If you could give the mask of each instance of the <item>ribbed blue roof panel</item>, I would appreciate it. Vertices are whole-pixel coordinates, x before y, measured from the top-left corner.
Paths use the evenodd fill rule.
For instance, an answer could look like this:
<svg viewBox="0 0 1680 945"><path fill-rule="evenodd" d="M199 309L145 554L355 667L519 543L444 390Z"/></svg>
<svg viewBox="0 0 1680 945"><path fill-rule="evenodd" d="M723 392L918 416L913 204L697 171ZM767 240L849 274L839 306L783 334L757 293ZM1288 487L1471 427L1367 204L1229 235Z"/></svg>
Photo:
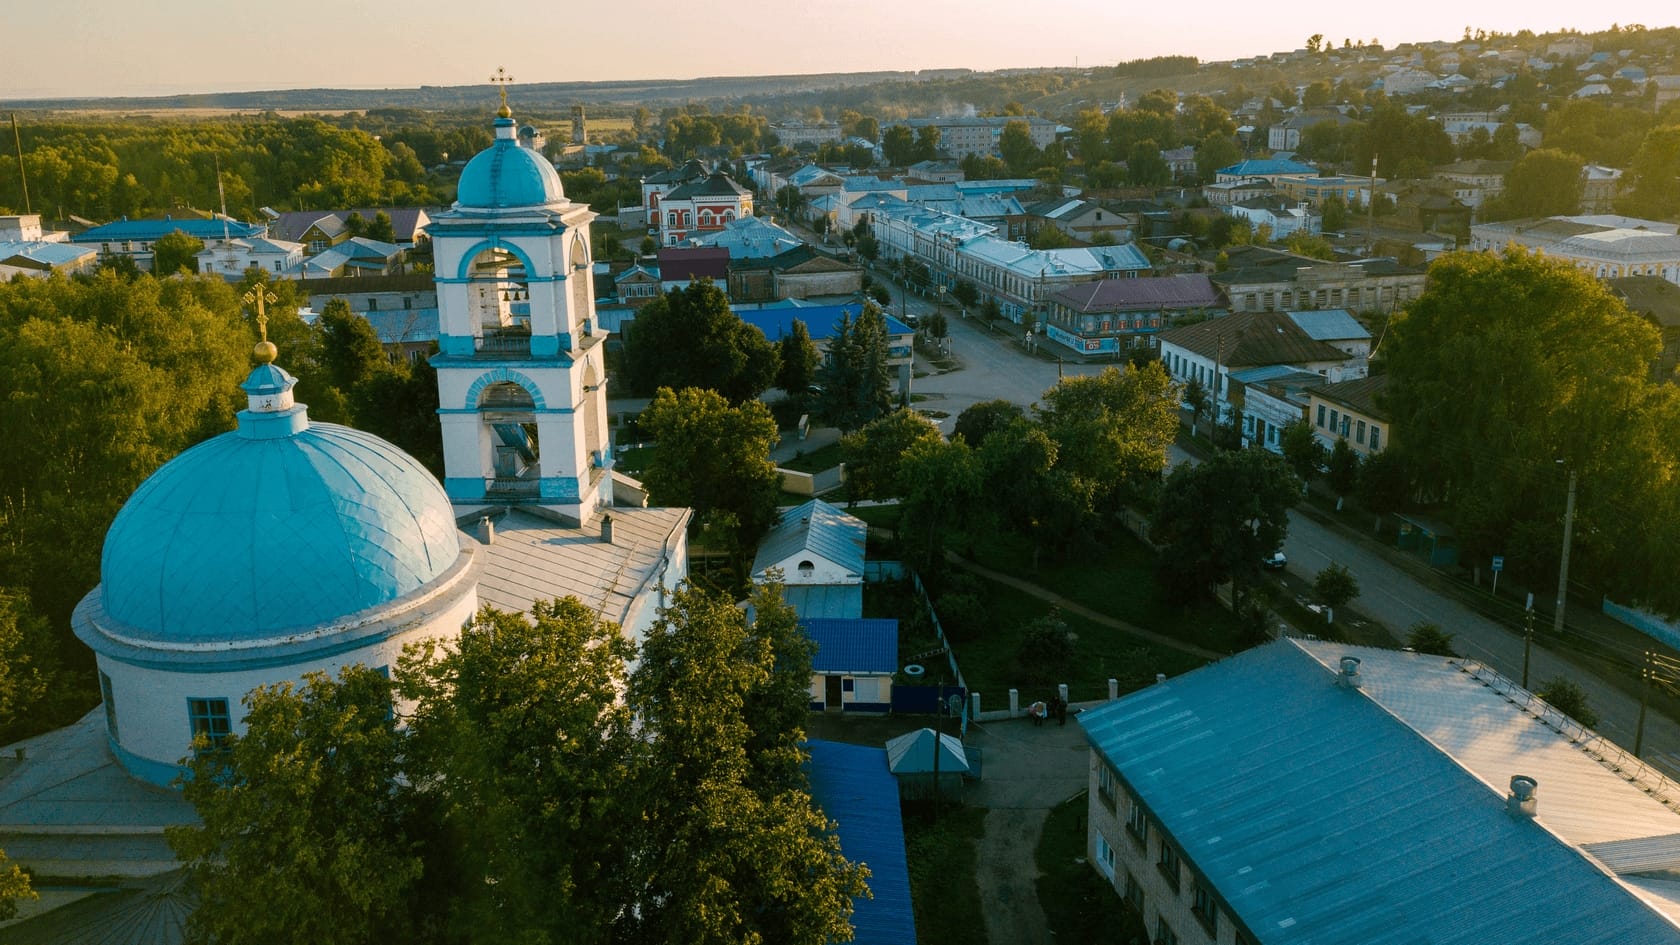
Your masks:
<svg viewBox="0 0 1680 945"><path fill-rule="evenodd" d="M442 574L456 561L459 549L450 502L432 475L395 446L364 432L329 424L313 424L293 436L256 440L230 432L192 448L161 468L134 493L107 533L102 570L105 611L143 639L190 643L261 639L323 624L395 600Z"/></svg>
<svg viewBox="0 0 1680 945"><path fill-rule="evenodd" d="M473 157L462 172L457 188L457 204L463 208L490 209L542 206L564 200L562 183L553 166L536 151L521 146L510 138L498 138L492 146Z"/></svg>
<svg viewBox="0 0 1680 945"><path fill-rule="evenodd" d="M801 620L801 625L810 639L817 644L817 651L813 658L813 671L819 673L891 673L897 670L898 624L897 619L867 618L812 618Z"/></svg>
<svg viewBox="0 0 1680 945"><path fill-rule="evenodd" d="M811 756L808 765L812 797L830 820L835 821L842 854L850 861L867 865L871 874L867 882L872 897L854 899L854 945L915 945L916 937L897 781L887 768L886 754L882 749L812 739L805 744Z"/></svg>

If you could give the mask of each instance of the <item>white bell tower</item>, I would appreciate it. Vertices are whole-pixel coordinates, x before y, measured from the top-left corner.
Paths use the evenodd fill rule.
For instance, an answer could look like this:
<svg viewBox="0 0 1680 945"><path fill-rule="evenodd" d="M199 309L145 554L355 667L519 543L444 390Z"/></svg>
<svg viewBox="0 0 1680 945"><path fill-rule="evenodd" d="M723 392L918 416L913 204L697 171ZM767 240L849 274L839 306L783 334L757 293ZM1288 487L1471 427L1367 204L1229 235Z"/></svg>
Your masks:
<svg viewBox="0 0 1680 945"><path fill-rule="evenodd" d="M511 504L542 506L582 525L611 502L611 451L606 409L604 334L598 329L592 280L589 228L596 213L565 198L558 174L541 154L519 143L504 91L492 146L474 157L464 169L453 209L433 217L430 226L439 307L440 353L431 360L438 373L446 491L456 506Z"/></svg>

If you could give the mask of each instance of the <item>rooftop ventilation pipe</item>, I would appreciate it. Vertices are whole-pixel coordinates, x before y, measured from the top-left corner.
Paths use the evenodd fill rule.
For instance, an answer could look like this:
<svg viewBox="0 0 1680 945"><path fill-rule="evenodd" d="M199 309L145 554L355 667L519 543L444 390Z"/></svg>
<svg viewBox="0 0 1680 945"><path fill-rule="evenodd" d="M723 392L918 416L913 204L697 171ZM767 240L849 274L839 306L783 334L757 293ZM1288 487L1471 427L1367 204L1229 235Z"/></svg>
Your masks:
<svg viewBox="0 0 1680 945"><path fill-rule="evenodd" d="M608 544L613 544L613 523L611 515L608 514L603 516L601 523L601 542Z"/></svg>
<svg viewBox="0 0 1680 945"><path fill-rule="evenodd" d="M1351 689L1358 689L1362 687L1362 678L1359 671L1361 661L1358 657L1345 656L1340 659L1340 670L1337 681L1340 686Z"/></svg>
<svg viewBox="0 0 1680 945"><path fill-rule="evenodd" d="M1507 810L1513 817L1534 818L1537 810L1537 781L1532 777L1521 775L1513 775L1510 780L1510 791L1506 803Z"/></svg>
<svg viewBox="0 0 1680 945"><path fill-rule="evenodd" d="M480 541L486 545L490 545L494 544L494 525L492 519L487 515L482 517L478 525L478 536Z"/></svg>

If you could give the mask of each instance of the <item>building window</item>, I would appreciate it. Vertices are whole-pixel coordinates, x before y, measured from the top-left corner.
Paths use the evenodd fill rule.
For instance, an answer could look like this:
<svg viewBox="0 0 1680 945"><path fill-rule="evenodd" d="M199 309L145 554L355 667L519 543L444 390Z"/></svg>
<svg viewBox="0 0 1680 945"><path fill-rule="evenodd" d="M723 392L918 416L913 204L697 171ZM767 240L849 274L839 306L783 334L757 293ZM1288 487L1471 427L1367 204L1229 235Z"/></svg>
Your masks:
<svg viewBox="0 0 1680 945"><path fill-rule="evenodd" d="M1206 930L1210 938L1217 939L1217 906L1211 890L1204 882L1198 880L1194 882L1192 912L1198 919Z"/></svg>
<svg viewBox="0 0 1680 945"><path fill-rule="evenodd" d="M1141 915L1144 909L1145 897L1142 887L1131 874L1127 871L1124 885L1123 898Z"/></svg>
<svg viewBox="0 0 1680 945"><path fill-rule="evenodd" d="M1169 886L1176 892L1180 890L1180 858L1175 849L1163 833L1160 846L1160 854L1157 861L1157 865L1162 874L1167 880Z"/></svg>
<svg viewBox="0 0 1680 945"><path fill-rule="evenodd" d="M1158 916L1153 945L1178 945L1178 939L1176 935L1167 923L1164 916Z"/></svg>
<svg viewBox="0 0 1680 945"><path fill-rule="evenodd" d="M1333 434L1339 429L1339 413L1336 409L1331 409L1329 415L1329 428Z"/></svg>
<svg viewBox="0 0 1680 945"><path fill-rule="evenodd" d="M109 736L113 741L120 742L117 717L113 693L112 683L109 676L105 672L99 671L99 682Z"/></svg>
<svg viewBox="0 0 1680 945"><path fill-rule="evenodd" d="M1370 431L1370 436L1369 449L1374 452L1380 448L1380 427L1373 425Z"/></svg>
<svg viewBox="0 0 1680 945"><path fill-rule="evenodd" d="M367 310L371 312L379 310L379 306L378 299L370 297L367 301Z"/></svg>
<svg viewBox="0 0 1680 945"><path fill-rule="evenodd" d="M1367 423L1363 420L1358 420L1356 426L1356 442L1364 445L1366 436L1366 429Z"/></svg>
<svg viewBox="0 0 1680 945"><path fill-rule="evenodd" d="M848 693L855 692L855 679L851 677L844 677L842 680L842 691Z"/></svg>
<svg viewBox="0 0 1680 945"><path fill-rule="evenodd" d="M190 733L195 739L202 734L208 739L212 748L219 749L231 731L230 716L227 698L188 698Z"/></svg>
<svg viewBox="0 0 1680 945"><path fill-rule="evenodd" d="M1114 874L1114 864L1115 858L1113 850L1102 835L1098 834L1096 840L1096 864L1098 869L1106 877L1112 881Z"/></svg>
<svg viewBox="0 0 1680 945"><path fill-rule="evenodd" d="M1106 763L1098 761L1098 791L1100 800L1111 811L1115 810L1117 805L1116 790L1116 774Z"/></svg>
<svg viewBox="0 0 1680 945"><path fill-rule="evenodd" d="M1147 846L1148 830L1148 824L1146 815L1140 803L1134 798L1130 798L1128 817L1126 825L1128 831L1142 845Z"/></svg>

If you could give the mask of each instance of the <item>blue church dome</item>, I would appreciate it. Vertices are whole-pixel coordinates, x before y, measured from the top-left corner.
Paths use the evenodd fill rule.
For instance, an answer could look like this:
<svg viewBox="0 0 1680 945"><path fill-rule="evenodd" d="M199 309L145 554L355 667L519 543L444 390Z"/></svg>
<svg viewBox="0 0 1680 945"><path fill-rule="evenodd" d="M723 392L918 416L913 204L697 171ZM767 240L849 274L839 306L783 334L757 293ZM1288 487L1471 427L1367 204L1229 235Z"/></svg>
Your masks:
<svg viewBox="0 0 1680 945"><path fill-rule="evenodd" d="M464 169L458 183L457 206L471 209L495 209L540 206L565 200L562 183L552 164L537 151L520 145L514 136L514 120L505 115L495 120L496 139L491 147L474 156Z"/></svg>
<svg viewBox="0 0 1680 945"><path fill-rule="evenodd" d="M246 385L253 393L253 409L240 413L240 429L213 438L179 455L147 479L122 508L106 537L101 564L105 612L140 638L174 643L217 644L263 639L326 624L402 597L447 571L461 554L451 504L435 478L411 456L376 436L339 425L307 423L301 405L283 404L278 412L256 412L265 369L283 376L288 395L292 378L270 365L260 366Z"/></svg>

